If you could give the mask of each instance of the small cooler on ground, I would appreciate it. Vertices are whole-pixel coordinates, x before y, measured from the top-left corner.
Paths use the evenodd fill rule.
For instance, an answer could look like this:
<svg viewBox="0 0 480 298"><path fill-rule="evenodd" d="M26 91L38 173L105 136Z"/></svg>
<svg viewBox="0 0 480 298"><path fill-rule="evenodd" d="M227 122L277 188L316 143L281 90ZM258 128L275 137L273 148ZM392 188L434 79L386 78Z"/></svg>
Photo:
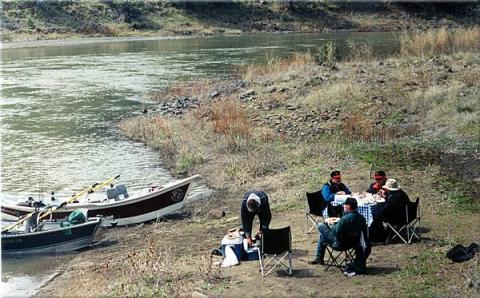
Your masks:
<svg viewBox="0 0 480 298"><path fill-rule="evenodd" d="M258 260L259 258L258 251L259 247L255 246L251 247L249 247L245 252L243 260L248 260L246 261L254 260Z"/></svg>
<svg viewBox="0 0 480 298"><path fill-rule="evenodd" d="M238 236L239 237L235 237L231 234L227 234L222 240L221 245L222 250L222 254L225 258L225 248L226 246L230 246L234 252L237 257L238 261L242 260L243 256L244 258L243 240L239 233Z"/></svg>

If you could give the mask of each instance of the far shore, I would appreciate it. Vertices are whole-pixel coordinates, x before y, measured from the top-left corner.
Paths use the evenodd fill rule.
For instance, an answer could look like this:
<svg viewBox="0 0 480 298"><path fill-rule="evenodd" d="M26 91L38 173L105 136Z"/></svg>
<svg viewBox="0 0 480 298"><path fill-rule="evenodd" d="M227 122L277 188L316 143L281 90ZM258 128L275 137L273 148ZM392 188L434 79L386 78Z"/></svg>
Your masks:
<svg viewBox="0 0 480 298"><path fill-rule="evenodd" d="M212 34L206 35L202 34L186 35L168 35L146 36L142 35L134 36L128 36L108 37L104 36L94 37L79 37L77 36L69 38L55 39L47 39L31 40L7 42L0 42L0 50L4 49L31 48L38 47L65 46L71 46L75 45L96 43L103 42L115 42L134 41L157 40L171 40L182 39L205 38L226 37L248 35L261 35L265 34L269 35L282 34L322 34L334 32L357 32L361 33L372 32L392 32L390 31L369 31L347 30L341 30L311 31L288 31L266 32L248 32L224 34Z"/></svg>
<svg viewBox="0 0 480 298"><path fill-rule="evenodd" d="M77 37L69 39L57 39L35 40L24 41L6 42L2 42L0 45L0 49L32 48L35 47L60 46L70 46L74 45L95 43L102 42L119 42L128 41L151 40L164 40L183 39L201 37L208 37L206 36L202 36L197 36L143 36L121 37Z"/></svg>

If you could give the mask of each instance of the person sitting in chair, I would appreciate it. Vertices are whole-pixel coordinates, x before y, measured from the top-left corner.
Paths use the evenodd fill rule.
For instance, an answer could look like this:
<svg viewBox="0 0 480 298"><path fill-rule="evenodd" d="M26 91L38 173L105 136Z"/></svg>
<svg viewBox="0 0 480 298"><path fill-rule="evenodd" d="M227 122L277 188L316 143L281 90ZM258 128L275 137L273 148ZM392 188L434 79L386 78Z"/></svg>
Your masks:
<svg viewBox="0 0 480 298"><path fill-rule="evenodd" d="M400 222L405 220L405 207L410 201L408 196L400 187L398 183L395 179L388 179L382 189L381 195L385 198L385 203L383 211L380 215L380 219L384 222Z"/></svg>
<svg viewBox="0 0 480 298"><path fill-rule="evenodd" d="M331 217L339 217L343 215L342 208L341 206L333 206L330 202L334 201L335 195L340 195L351 194L351 192L347 186L341 181L341 176L340 171L336 170L331 172L330 177L332 178L328 182L324 184L321 190L321 195L323 199L327 202L328 214Z"/></svg>
<svg viewBox="0 0 480 298"><path fill-rule="evenodd" d="M385 184L387 179L386 173L382 170L378 170L380 171L376 171L374 175L375 182L371 184L367 191L368 193L375 194L379 193L382 188Z"/></svg>
<svg viewBox="0 0 480 298"><path fill-rule="evenodd" d="M341 181L341 176L340 171L336 170L337 171L332 171L330 175L331 179L326 183L323 186L321 192L323 199L328 203L333 201L335 195L340 195L351 194L351 192L347 186Z"/></svg>
<svg viewBox="0 0 480 298"><path fill-rule="evenodd" d="M373 214L374 219L370 227L370 235L373 241L378 242L384 242L386 238L385 229L383 225L384 222L393 223L403 223L406 219L405 209L410 201L408 196L400 187L398 183L395 179L387 179L385 184L379 194L385 198L385 203L382 209L377 214Z"/></svg>
<svg viewBox="0 0 480 298"><path fill-rule="evenodd" d="M243 197L241 207L241 216L242 226L249 246L253 243L251 232L252 234L252 228L253 222L255 215L258 215L260 222L260 227L259 232L263 229L268 229L271 219L271 213L267 193L260 191L253 191L249 192L246 192Z"/></svg>
<svg viewBox="0 0 480 298"><path fill-rule="evenodd" d="M367 235L367 227L365 218L357 212L357 202L355 198L348 197L343 206L345 214L332 228L323 223L319 224L318 227L320 234L317 246L315 258L308 264L319 264L324 265L324 256L327 245L339 249L355 248L355 258L353 264L349 264L344 272L345 275L351 276L365 272L366 266L366 260L370 251L370 247Z"/></svg>

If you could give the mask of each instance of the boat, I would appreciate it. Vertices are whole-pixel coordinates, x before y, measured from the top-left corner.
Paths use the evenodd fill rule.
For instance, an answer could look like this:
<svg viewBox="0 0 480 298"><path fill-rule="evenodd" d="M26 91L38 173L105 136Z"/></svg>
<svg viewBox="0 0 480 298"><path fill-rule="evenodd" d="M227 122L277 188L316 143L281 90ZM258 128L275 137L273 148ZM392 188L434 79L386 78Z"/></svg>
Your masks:
<svg viewBox="0 0 480 298"><path fill-rule="evenodd" d="M134 194L129 194L126 188L123 184L111 185L104 194L88 191L87 195L74 201L74 203L67 204L51 212L50 219L55 220L63 219L71 212L79 208L83 208L88 209L87 217L102 217L102 226L121 226L146 222L159 219L164 216L179 210L184 206L186 198L191 188L193 181L200 176L195 174L194 176L171 182L165 185L158 187L149 187L139 191ZM35 207L19 203L12 203L2 202L1 207L1 212L10 216L21 217L25 216L35 211ZM45 202L48 208L50 202Z"/></svg>
<svg viewBox="0 0 480 298"><path fill-rule="evenodd" d="M2 212L1 215L1 221L7 221L9 222L14 221L18 221L20 218L16 216L10 215L12 214L7 214Z"/></svg>
<svg viewBox="0 0 480 298"><path fill-rule="evenodd" d="M93 217L83 223L62 227L60 222L44 222L39 229L32 231L26 230L12 229L1 234L1 249L2 257L21 256L35 254L53 254L64 253L81 249L92 245L93 239L101 223L101 218Z"/></svg>

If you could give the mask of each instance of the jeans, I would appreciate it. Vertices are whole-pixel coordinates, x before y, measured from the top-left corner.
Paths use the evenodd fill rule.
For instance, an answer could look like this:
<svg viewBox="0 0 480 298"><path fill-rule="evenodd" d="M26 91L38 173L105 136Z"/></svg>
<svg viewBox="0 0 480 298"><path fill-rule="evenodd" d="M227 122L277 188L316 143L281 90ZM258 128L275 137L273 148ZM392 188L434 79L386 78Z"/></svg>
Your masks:
<svg viewBox="0 0 480 298"><path fill-rule="evenodd" d="M333 231L326 225L322 223L317 225L317 227L320 233L317 245L316 253L315 258L323 260L325 253L326 248L328 245L333 246L336 240L333 234Z"/></svg>
<svg viewBox="0 0 480 298"><path fill-rule="evenodd" d="M366 269L366 261L371 251L371 247L366 247L365 250L360 246L362 245L359 245L354 248L355 250L355 257L353 265L353 268L356 273L364 273Z"/></svg>

